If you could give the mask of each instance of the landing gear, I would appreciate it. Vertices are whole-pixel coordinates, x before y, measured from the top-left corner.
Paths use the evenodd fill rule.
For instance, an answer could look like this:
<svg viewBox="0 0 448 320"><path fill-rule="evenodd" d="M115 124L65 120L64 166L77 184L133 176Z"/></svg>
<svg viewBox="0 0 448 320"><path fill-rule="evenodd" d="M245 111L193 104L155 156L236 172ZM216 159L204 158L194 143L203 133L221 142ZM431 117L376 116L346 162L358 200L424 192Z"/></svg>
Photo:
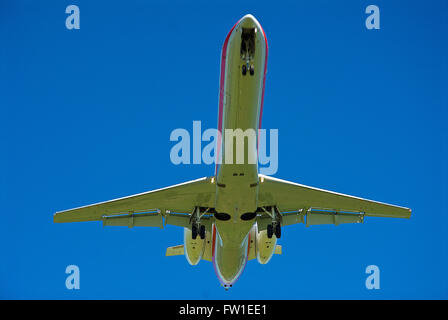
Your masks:
<svg viewBox="0 0 448 320"><path fill-rule="evenodd" d="M195 225L192 225L192 238L194 241L197 237L198 233L198 229L197 225L193 224Z"/></svg>
<svg viewBox="0 0 448 320"><path fill-rule="evenodd" d="M203 225L201 225L199 229L199 233L200 237L202 240L205 239L205 226Z"/></svg>
<svg viewBox="0 0 448 320"><path fill-rule="evenodd" d="M252 76L254 76L255 70L255 68L253 64L252 63L249 67L249 62L247 62L247 64L242 65L242 74L244 77L247 73L248 68L249 70L249 74Z"/></svg>
<svg viewBox="0 0 448 320"><path fill-rule="evenodd" d="M255 53L256 45L255 47L256 39L256 28L241 28L241 35L240 56L241 60L245 63L242 67L242 75L245 76L248 70L251 76L254 76L254 67L253 62L255 57Z"/></svg>
<svg viewBox="0 0 448 320"><path fill-rule="evenodd" d="M281 227L280 223L276 223L275 228L275 235L277 239L281 238Z"/></svg>
<svg viewBox="0 0 448 320"><path fill-rule="evenodd" d="M192 227L192 239L196 239L199 234L201 240L205 239L206 231L205 227L206 226L202 225L193 224Z"/></svg>
<svg viewBox="0 0 448 320"><path fill-rule="evenodd" d="M268 224L267 227L267 236L270 240L275 233L277 239L281 238L281 215L279 211L276 207L262 207L262 210L269 215L272 219L272 223Z"/></svg>
<svg viewBox="0 0 448 320"><path fill-rule="evenodd" d="M206 230L205 225L201 224L201 218L203 215L208 213L210 209L209 208L205 210L205 208L204 208L196 207L193 211L191 215L190 220L192 235L192 239L196 239L199 234L201 240L205 239L206 234Z"/></svg>
<svg viewBox="0 0 448 320"><path fill-rule="evenodd" d="M274 234L276 234L275 235L277 239L281 238L281 227L280 223L273 223L275 224L271 224L267 225L267 235L270 240Z"/></svg>
<svg viewBox="0 0 448 320"><path fill-rule="evenodd" d="M271 239L273 235L273 226L274 225L271 224L267 225L267 235L269 239Z"/></svg>

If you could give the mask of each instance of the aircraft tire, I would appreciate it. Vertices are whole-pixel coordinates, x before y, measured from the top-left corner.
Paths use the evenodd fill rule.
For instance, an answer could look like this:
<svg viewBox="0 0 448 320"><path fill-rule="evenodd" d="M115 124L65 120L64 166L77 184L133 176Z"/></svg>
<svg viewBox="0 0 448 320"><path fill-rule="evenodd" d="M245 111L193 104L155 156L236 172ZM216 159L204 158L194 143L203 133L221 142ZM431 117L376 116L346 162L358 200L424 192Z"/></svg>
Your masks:
<svg viewBox="0 0 448 320"><path fill-rule="evenodd" d="M251 77L252 76L254 75L254 65L251 65L249 69Z"/></svg>
<svg viewBox="0 0 448 320"><path fill-rule="evenodd" d="M273 226L272 224L268 224L267 227L267 236L270 240L272 238L273 234Z"/></svg>
<svg viewBox="0 0 448 320"><path fill-rule="evenodd" d="M198 229L196 225L194 223L192 226L192 239L196 239L198 234Z"/></svg>
<svg viewBox="0 0 448 320"><path fill-rule="evenodd" d="M205 226L203 225L201 225L199 230L199 234L201 239L205 239Z"/></svg>
<svg viewBox="0 0 448 320"><path fill-rule="evenodd" d="M278 239L281 237L281 227L280 223L277 223L275 227L275 234Z"/></svg>

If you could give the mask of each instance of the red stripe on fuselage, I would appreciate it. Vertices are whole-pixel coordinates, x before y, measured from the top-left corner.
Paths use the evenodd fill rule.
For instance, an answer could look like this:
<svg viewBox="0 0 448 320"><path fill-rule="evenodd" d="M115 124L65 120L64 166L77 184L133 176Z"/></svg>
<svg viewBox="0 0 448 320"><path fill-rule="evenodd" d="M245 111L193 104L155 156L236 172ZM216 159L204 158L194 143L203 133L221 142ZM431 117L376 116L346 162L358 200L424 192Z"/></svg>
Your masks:
<svg viewBox="0 0 448 320"><path fill-rule="evenodd" d="M217 276L220 283L224 285L226 282L221 276L219 270L218 272L218 267L216 264L215 254L216 240L217 232L215 224L213 224L212 231L212 262L216 276Z"/></svg>
<svg viewBox="0 0 448 320"><path fill-rule="evenodd" d="M216 228L215 224L213 224L212 233L212 256L213 260L215 256L215 249L216 233Z"/></svg>
<svg viewBox="0 0 448 320"><path fill-rule="evenodd" d="M264 69L263 82L262 93L260 109L259 122L259 128L257 129L261 129L262 113L263 112L264 98L265 84L267 71L268 51L268 45L267 38L263 29L260 24L260 26L261 30L265 39L265 47L266 45L265 54L265 62Z"/></svg>

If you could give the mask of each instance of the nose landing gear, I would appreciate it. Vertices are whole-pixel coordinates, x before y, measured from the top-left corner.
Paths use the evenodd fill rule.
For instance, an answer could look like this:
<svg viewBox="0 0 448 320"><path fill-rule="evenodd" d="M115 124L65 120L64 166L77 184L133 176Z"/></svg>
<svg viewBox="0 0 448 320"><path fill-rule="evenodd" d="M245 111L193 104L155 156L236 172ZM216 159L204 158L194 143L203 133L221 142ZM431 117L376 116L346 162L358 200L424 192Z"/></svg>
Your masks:
<svg viewBox="0 0 448 320"><path fill-rule="evenodd" d="M249 73L252 77L253 76L255 72L255 68L253 64L250 64L249 60L248 62L245 63L247 64L243 64L242 67L242 74L244 77L247 73L248 68L249 69Z"/></svg>
<svg viewBox="0 0 448 320"><path fill-rule="evenodd" d="M256 28L242 28L241 39L240 53L241 59L245 61L245 64L242 65L242 75L245 76L248 70L251 76L253 76L255 72L255 68L253 62L255 54L255 38Z"/></svg>

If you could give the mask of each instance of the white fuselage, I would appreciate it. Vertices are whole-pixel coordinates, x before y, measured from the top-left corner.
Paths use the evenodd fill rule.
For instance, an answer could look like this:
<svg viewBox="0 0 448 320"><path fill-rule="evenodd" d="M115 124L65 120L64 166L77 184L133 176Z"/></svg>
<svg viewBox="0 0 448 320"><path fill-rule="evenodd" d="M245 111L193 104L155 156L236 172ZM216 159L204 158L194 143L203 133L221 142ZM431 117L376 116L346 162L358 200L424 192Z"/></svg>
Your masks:
<svg viewBox="0 0 448 320"><path fill-rule="evenodd" d="M217 185L215 211L215 224L212 229L212 259L217 274L222 284L227 287L232 285L242 272L247 261L248 250L251 239L250 232L252 228L256 228L255 215L257 208L258 176L258 160L249 164L249 153L257 159L258 151L258 130L261 123L268 50L267 40L263 30L257 20L252 15L246 15L236 23L227 36L222 49L219 100L218 130L222 133L222 141L218 141L218 157L222 159L216 168ZM226 133L228 129L245 131L249 129L257 133L256 143L250 144L245 142L245 157L243 163L237 163L235 150L236 144L234 140L233 150L229 150ZM232 164L225 160L229 158L229 153L233 153Z"/></svg>

